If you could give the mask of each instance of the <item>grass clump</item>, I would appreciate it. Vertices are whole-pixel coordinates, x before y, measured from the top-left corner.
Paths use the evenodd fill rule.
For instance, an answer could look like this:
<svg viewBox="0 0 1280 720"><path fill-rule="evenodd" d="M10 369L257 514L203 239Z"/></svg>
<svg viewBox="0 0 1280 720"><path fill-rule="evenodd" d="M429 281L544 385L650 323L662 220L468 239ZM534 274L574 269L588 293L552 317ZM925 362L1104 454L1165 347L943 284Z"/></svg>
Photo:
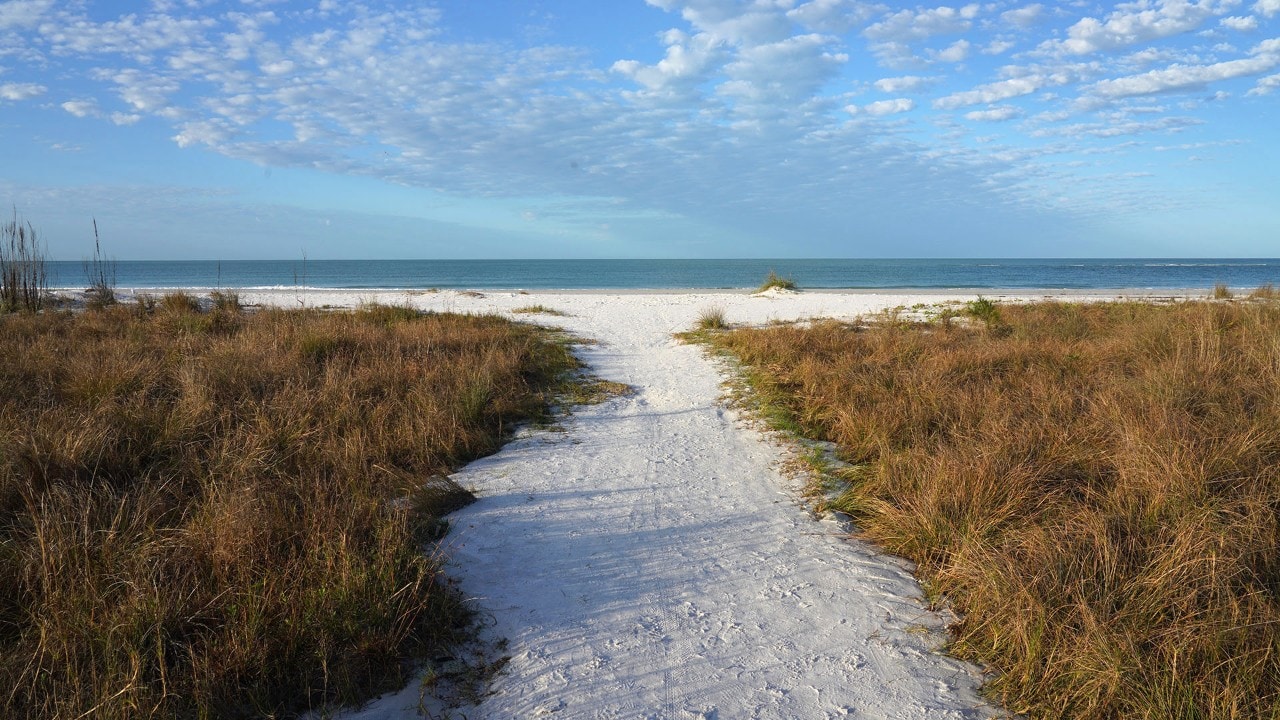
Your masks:
<svg viewBox="0 0 1280 720"><path fill-rule="evenodd" d="M696 323L696 327L701 330L720 330L727 329L729 326L724 308L719 306L705 308L699 312Z"/></svg>
<svg viewBox="0 0 1280 720"><path fill-rule="evenodd" d="M541 314L555 316L568 316L565 312L546 306L538 304L513 308L511 312L517 314Z"/></svg>
<svg viewBox="0 0 1280 720"><path fill-rule="evenodd" d="M19 217L15 208L12 219L8 223L0 224L0 312L37 312L43 309L48 291L48 278L44 250L40 245L37 234L33 226Z"/></svg>
<svg viewBox="0 0 1280 720"><path fill-rule="evenodd" d="M88 283L86 291L86 301L89 309L103 309L116 303L116 268L114 259L105 258L102 253L98 228L95 217L93 221L94 243L94 254L92 258L84 261L84 270Z"/></svg>
<svg viewBox="0 0 1280 720"><path fill-rule="evenodd" d="M1008 332L932 324L849 326L834 323L742 330L710 336L710 343L733 353L782 420L814 438L834 442L849 472L833 507L851 514L865 536L916 562L926 585L950 598L964 618L954 629L953 651L995 670L986 690L1010 709L1037 718L1276 717L1280 710L1280 444L1280 309L1272 304L1192 303L1164 306L1137 303L1004 305L999 310Z"/></svg>
<svg viewBox="0 0 1280 720"><path fill-rule="evenodd" d="M1249 298L1255 300L1273 300L1280 299L1280 290L1279 292L1272 283L1267 283L1262 285L1250 292Z"/></svg>
<svg viewBox="0 0 1280 720"><path fill-rule="evenodd" d="M758 288L756 292L763 292L774 289L793 291L798 289L797 285L791 278L787 277L779 276L774 270L770 270L768 275L765 280Z"/></svg>
<svg viewBox="0 0 1280 720"><path fill-rule="evenodd" d="M220 310L199 311L193 297L170 294L148 311L118 304L92 313L17 314L0 317L0 685L0 718L119 718L284 717L309 708L360 701L379 689L403 683L412 661L454 640L469 616L426 547L441 531L440 515L467 499L445 476L452 467L495 450L514 424L539 416L578 364L563 341L540 329L492 317L433 314L369 323L369 314L266 310L218 327L201 324Z"/></svg>
<svg viewBox="0 0 1280 720"><path fill-rule="evenodd" d="M1211 298L1219 300L1227 300L1231 299L1235 296L1226 283L1216 283L1212 291Z"/></svg>

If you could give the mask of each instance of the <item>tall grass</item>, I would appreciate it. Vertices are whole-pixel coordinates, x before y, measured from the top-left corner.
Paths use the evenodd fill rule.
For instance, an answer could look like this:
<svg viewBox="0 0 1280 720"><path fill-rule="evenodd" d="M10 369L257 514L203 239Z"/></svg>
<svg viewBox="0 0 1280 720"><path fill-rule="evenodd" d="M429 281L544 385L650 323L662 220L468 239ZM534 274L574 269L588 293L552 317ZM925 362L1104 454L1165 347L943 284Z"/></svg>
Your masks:
<svg viewBox="0 0 1280 720"><path fill-rule="evenodd" d="M205 313L190 296L171 295L140 311L118 304L99 312L10 315L0 318L0 718L172 718L285 717L308 707L357 701L381 688L402 684L411 660L455 639L469 616L429 551L444 512L465 501L465 493L441 476L454 466L495 450L513 424L539 416L576 361L563 343L536 328L491 317L413 314L369 308L346 314L271 310L245 316L229 303Z"/></svg>
<svg viewBox="0 0 1280 720"><path fill-rule="evenodd" d="M994 669L987 691L1014 711L1044 718L1272 718L1280 716L1280 307L1268 303L1204 303L1159 306L1136 303L1001 305L1001 334L972 326L900 323L858 328L833 323L749 330L708 337L741 358L772 407L802 432L835 441L847 462L844 491L830 504L853 515L863 535L916 562L927 588L950 599L964 616L954 629L953 651Z"/></svg>
<svg viewBox="0 0 1280 720"><path fill-rule="evenodd" d="M33 226L19 217L15 208L12 218L8 223L0 224L0 312L30 311L35 312L42 309L48 287L48 278L44 251Z"/></svg>
<svg viewBox="0 0 1280 720"><path fill-rule="evenodd" d="M99 309L112 305L116 302L116 269L114 260L103 256L101 248L99 232L95 217L93 221L94 243L94 254L92 258L84 261L83 265L88 284L86 295L89 307Z"/></svg>

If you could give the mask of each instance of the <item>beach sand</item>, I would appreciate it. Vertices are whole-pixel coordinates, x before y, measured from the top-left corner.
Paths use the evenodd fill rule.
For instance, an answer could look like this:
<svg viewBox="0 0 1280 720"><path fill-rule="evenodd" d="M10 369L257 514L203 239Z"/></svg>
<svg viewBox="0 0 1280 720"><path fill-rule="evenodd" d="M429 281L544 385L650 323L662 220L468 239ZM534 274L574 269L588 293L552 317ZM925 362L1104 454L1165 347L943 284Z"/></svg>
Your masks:
<svg viewBox="0 0 1280 720"><path fill-rule="evenodd" d="M838 521L814 519L799 497L800 479L787 472L785 462L796 451L725 406L722 362L672 336L693 327L700 312L719 307L731 323L753 324L821 317L851 319L885 309L976 297L957 293L771 293L761 297L742 292L458 292L284 291L242 294L243 302L295 306L346 306L375 300L440 311L507 313L537 304L567 315L518 314L512 317L553 325L595 342L579 350L593 373L634 387L633 394L575 410L561 430L526 431L497 454L469 465L454 476L480 499L452 516L454 529L445 541L449 572L486 620L485 638L510 658L479 705L461 710L467 718L983 718L999 714L977 695L981 670L943 655L945 617L928 610L908 565L850 537ZM364 720L419 717L420 682L340 717Z"/></svg>

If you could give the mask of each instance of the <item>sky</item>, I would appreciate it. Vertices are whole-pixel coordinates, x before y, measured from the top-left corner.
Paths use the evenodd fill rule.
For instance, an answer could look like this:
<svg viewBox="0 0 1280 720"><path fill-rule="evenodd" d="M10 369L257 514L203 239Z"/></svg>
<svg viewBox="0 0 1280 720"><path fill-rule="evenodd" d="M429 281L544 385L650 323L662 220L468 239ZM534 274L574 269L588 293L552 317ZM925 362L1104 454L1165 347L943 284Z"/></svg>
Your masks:
<svg viewBox="0 0 1280 720"><path fill-rule="evenodd" d="M1280 253L1280 0L1166 0L1113 4L1004 1L941 5L829 0L455 0L440 2L237 0L70 1L0 0L0 199L33 225L57 260L92 255L95 219L104 251L120 259L870 257L1275 257Z"/></svg>

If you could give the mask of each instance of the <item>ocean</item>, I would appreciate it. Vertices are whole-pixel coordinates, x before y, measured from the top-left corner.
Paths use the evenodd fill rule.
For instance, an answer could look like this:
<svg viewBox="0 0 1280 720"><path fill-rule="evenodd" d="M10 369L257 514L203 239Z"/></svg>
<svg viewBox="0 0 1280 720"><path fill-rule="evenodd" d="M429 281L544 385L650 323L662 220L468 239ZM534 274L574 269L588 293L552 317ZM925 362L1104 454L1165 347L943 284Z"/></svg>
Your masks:
<svg viewBox="0 0 1280 720"><path fill-rule="evenodd" d="M202 289L331 288L370 289L664 289L734 289L758 287L771 270L794 281L802 289L936 289L1182 290L1209 289L1220 282L1237 289L1251 289L1268 283L1280 285L1280 259L824 259L634 260L304 260L250 261L116 261L114 269L117 287L131 289L195 288ZM81 262L49 262L50 287L82 288L87 284L85 269Z"/></svg>

